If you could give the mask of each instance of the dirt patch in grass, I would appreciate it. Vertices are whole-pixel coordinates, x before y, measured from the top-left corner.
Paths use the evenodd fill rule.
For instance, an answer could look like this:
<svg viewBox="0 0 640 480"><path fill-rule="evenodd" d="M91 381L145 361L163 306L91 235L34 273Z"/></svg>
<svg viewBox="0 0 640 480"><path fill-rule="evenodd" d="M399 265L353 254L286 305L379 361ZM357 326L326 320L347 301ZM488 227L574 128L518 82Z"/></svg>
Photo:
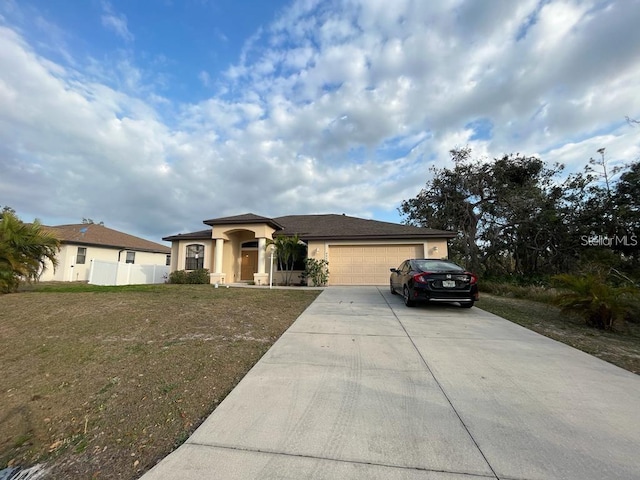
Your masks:
<svg viewBox="0 0 640 480"><path fill-rule="evenodd" d="M138 477L185 440L320 292L300 289L280 290L233 288L214 289L211 285L165 285L107 288L68 286L42 286L34 291L0 296L0 368L2 375L0 394L0 466L28 466L45 461L52 478L134 479Z"/></svg>
<svg viewBox="0 0 640 480"><path fill-rule="evenodd" d="M636 323L627 323L626 328L618 332L608 332L599 330L586 326L583 319L562 314L557 307L547 304L528 300L502 297L487 294L483 294L481 302L476 303L478 307L507 319L546 336L581 350L634 373L640 374L640 325Z"/></svg>

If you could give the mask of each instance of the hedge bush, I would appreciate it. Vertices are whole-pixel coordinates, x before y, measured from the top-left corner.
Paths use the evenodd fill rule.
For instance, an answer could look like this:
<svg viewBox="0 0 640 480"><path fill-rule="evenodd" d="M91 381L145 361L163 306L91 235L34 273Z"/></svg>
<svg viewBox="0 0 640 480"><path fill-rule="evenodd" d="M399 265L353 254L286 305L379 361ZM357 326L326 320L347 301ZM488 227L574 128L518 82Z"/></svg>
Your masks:
<svg viewBox="0 0 640 480"><path fill-rule="evenodd" d="M183 270L179 270L172 272L169 276L169 283L174 284L206 284L210 283L209 270L207 269L200 269L196 270L189 271Z"/></svg>

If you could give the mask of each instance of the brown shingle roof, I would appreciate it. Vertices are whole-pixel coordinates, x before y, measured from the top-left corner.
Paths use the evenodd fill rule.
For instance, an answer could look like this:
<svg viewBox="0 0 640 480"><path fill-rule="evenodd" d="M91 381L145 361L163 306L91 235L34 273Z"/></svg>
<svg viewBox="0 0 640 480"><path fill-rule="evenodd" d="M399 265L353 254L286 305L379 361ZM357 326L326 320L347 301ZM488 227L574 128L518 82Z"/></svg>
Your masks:
<svg viewBox="0 0 640 480"><path fill-rule="evenodd" d="M175 241L188 239L189 240L210 240L212 237L212 232L210 228L206 230L200 231L163 237L162 240L167 241Z"/></svg>
<svg viewBox="0 0 640 480"><path fill-rule="evenodd" d="M62 244L73 244L123 249L156 253L164 253L169 254L171 251L169 247L121 232L106 227L98 224L74 224L70 225L50 226L44 227L52 232L60 239Z"/></svg>
<svg viewBox="0 0 640 480"><path fill-rule="evenodd" d="M273 219L284 226L284 230L276 233L286 235L298 234L303 240L341 239L350 240L363 239L396 239L416 237L427 237L450 238L455 237L455 233L441 230L436 230L393 223L334 214L327 214L323 215L291 215Z"/></svg>
<svg viewBox="0 0 640 480"><path fill-rule="evenodd" d="M249 213L231 217L218 218L204 221L207 225L233 224L266 223L276 229L275 235L281 234L289 236L297 234L304 240L369 240L373 239L386 240L412 238L452 238L456 236L454 232L417 227L393 223L334 214L316 215L294 215L272 218L263 217ZM171 236L162 238L166 241L185 239L210 239L210 230Z"/></svg>

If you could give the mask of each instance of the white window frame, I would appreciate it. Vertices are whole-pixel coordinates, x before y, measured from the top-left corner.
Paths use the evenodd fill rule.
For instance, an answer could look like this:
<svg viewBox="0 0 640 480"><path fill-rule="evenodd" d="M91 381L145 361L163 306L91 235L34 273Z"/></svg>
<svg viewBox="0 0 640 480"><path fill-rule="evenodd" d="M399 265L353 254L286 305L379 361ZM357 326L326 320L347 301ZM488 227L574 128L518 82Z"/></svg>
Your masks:
<svg viewBox="0 0 640 480"><path fill-rule="evenodd" d="M125 263L130 264L135 264L135 251L127 251L126 254L126 259Z"/></svg>
<svg viewBox="0 0 640 480"><path fill-rule="evenodd" d="M74 262L77 264L84 264L86 263L87 249L86 247L77 247L76 261Z"/></svg>
<svg viewBox="0 0 640 480"><path fill-rule="evenodd" d="M185 270L190 270L190 271L204 268L204 257L205 249L204 245L200 244L190 244L185 247ZM196 265L197 269L187 268L194 265L190 265L192 259L195 260ZM197 246L197 249L192 248ZM193 250L198 250L194 252Z"/></svg>

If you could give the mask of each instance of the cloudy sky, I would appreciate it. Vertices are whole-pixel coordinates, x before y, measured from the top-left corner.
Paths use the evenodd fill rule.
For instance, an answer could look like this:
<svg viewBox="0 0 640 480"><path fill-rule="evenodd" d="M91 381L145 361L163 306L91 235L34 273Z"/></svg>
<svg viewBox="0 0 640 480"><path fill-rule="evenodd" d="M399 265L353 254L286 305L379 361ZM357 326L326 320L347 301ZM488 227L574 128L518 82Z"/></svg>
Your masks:
<svg viewBox="0 0 640 480"><path fill-rule="evenodd" d="M431 166L449 166L449 149L469 145L476 155L490 157L519 152L580 169L603 146L610 162L630 162L640 157L640 128L627 124L625 116L640 119L640 0L608 1L414 0L1 0L0 5L0 205L11 205L25 222L39 217L46 224L80 223L83 217L105 222L106 226L156 241L167 235L203 229L203 219L251 212L266 216L313 213L339 213L400 223L397 210L402 200L415 196L424 185Z"/></svg>

